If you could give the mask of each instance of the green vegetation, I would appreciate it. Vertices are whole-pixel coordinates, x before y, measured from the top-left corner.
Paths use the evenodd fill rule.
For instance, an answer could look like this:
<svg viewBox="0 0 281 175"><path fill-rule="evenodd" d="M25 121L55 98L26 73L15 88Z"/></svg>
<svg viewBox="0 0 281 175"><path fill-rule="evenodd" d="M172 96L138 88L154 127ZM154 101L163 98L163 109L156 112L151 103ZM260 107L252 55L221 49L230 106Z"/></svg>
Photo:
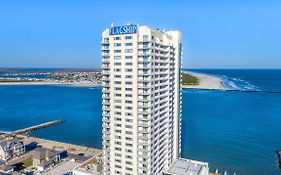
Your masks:
<svg viewBox="0 0 281 175"><path fill-rule="evenodd" d="M199 85L200 80L198 80L200 79L192 75L185 73L182 75L182 84L185 85Z"/></svg>
<svg viewBox="0 0 281 175"><path fill-rule="evenodd" d="M31 158L29 158L23 161L22 162L24 167L26 168L33 165L33 159Z"/></svg>

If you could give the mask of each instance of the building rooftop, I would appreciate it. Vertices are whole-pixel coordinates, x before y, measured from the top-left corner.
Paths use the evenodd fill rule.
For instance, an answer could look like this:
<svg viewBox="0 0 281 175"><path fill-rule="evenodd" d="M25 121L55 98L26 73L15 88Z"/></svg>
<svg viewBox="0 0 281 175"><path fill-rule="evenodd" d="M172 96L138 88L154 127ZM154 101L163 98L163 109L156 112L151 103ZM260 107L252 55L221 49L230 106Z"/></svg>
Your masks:
<svg viewBox="0 0 281 175"><path fill-rule="evenodd" d="M12 143L23 143L23 142L16 138L11 138L13 139L1 140L0 141L0 147L6 147L10 145Z"/></svg>
<svg viewBox="0 0 281 175"><path fill-rule="evenodd" d="M84 162L74 169L74 172L78 172L85 173L93 175L99 175L102 167L101 164L102 166L102 159L101 154L95 157L93 157Z"/></svg>
<svg viewBox="0 0 281 175"><path fill-rule="evenodd" d="M41 147L39 147L35 148L32 152L33 156L34 159L43 160L43 159L52 157L60 153L61 152L57 151Z"/></svg>
<svg viewBox="0 0 281 175"><path fill-rule="evenodd" d="M197 161L192 160L188 159L177 159L169 169L168 171L163 174L170 175L208 175L209 170L208 163Z"/></svg>

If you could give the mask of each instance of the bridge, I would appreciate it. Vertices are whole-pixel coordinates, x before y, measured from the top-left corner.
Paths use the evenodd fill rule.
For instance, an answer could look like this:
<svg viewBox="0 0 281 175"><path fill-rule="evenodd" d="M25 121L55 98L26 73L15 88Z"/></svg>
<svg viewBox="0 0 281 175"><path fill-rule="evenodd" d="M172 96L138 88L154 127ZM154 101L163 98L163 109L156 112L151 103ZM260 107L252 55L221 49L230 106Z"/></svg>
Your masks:
<svg viewBox="0 0 281 175"><path fill-rule="evenodd" d="M33 131L49 127L55 125L60 124L66 122L63 120L55 120L53 121L52 121L44 123L30 127L14 131L15 132L11 132L11 134L27 134Z"/></svg>

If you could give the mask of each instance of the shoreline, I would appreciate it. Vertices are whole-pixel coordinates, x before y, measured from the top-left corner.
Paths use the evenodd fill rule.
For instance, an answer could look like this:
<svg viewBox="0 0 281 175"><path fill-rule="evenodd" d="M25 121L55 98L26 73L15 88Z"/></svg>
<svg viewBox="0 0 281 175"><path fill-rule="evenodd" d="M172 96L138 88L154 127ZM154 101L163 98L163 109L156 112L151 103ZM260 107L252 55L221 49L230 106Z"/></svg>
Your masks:
<svg viewBox="0 0 281 175"><path fill-rule="evenodd" d="M0 82L0 86L5 85L9 86L9 85L13 86L11 85L59 85L68 86L85 87L96 87L101 86L101 84L87 83L79 83L63 82L43 82L37 81L39 82Z"/></svg>
<svg viewBox="0 0 281 175"><path fill-rule="evenodd" d="M223 79L219 77L213 75L209 75L207 74L194 72L188 71L183 71L183 73L185 73L195 77L199 79L199 84L197 85L182 85L182 88L190 89L194 89L211 90L229 90L229 89L223 86Z"/></svg>
<svg viewBox="0 0 281 175"><path fill-rule="evenodd" d="M197 85L182 85L182 88L191 89L195 89L214 90L229 90L229 89L223 86L223 79L214 75L210 75L202 73L193 72L189 71L183 71L183 73L185 73L195 77L199 79L199 84ZM40 81L36 82L37 81L34 81L30 82L0 82L0 86L5 85L9 86L10 85L55 85L81 87L97 87L102 86L101 84L89 83L85 83L65 82L53 82L49 81L49 82Z"/></svg>

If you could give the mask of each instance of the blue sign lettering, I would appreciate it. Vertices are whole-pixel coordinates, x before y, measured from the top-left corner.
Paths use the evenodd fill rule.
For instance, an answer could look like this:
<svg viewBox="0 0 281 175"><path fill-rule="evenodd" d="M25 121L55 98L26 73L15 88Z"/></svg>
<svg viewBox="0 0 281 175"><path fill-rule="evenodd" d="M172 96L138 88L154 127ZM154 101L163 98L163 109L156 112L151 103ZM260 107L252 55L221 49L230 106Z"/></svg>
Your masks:
<svg viewBox="0 0 281 175"><path fill-rule="evenodd" d="M137 33L137 26L135 25L126 25L124 26L120 26L112 27L108 30L110 30L110 35L126 34L130 34Z"/></svg>

